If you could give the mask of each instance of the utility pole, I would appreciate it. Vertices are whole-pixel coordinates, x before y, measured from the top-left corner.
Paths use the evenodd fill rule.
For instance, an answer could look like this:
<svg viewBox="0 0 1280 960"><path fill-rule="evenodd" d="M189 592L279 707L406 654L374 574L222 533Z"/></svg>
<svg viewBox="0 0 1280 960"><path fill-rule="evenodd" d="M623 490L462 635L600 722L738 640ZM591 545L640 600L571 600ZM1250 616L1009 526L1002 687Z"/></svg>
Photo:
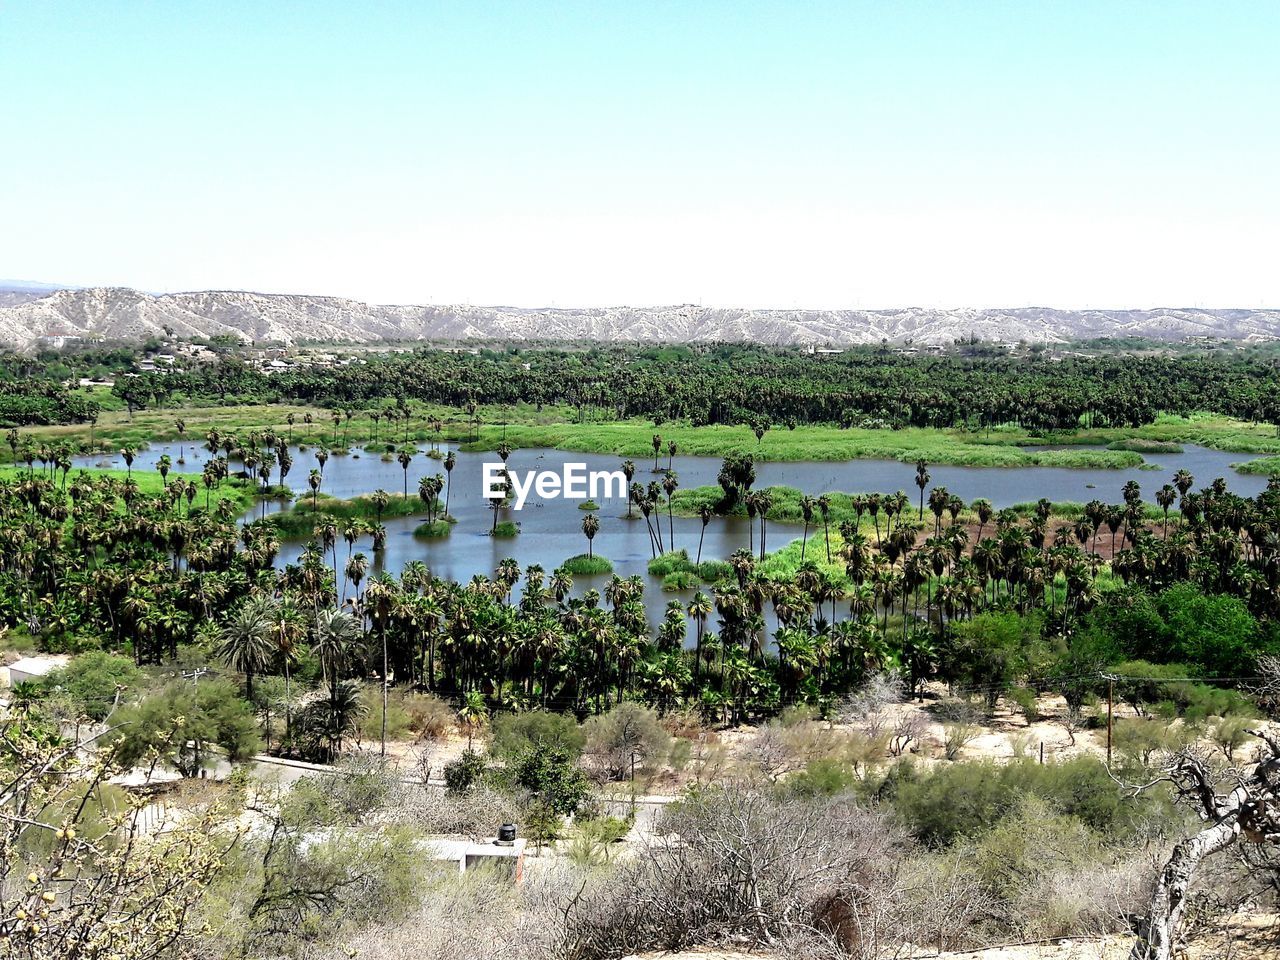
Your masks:
<svg viewBox="0 0 1280 960"><path fill-rule="evenodd" d="M1102 674L1101 676L1108 681L1108 692L1107 696L1108 700L1107 717L1107 744L1106 742L1107 755L1106 762L1109 770L1112 762L1113 716L1114 683L1116 676L1108 674Z"/></svg>

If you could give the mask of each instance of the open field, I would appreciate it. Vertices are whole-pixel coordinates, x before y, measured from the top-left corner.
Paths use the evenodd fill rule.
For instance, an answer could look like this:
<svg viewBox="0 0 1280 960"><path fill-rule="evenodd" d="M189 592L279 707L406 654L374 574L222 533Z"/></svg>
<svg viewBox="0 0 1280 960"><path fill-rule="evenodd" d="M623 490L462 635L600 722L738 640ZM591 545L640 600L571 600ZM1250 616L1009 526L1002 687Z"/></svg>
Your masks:
<svg viewBox="0 0 1280 960"><path fill-rule="evenodd" d="M170 471L166 483L157 471L136 470L132 471L76 467L67 474L67 485L73 484L79 474L84 474L92 478L108 478L121 482L131 479L142 496L154 497L164 492L166 486L176 482L195 483L198 491L193 503L201 508L205 505L206 492L201 476ZM212 507L224 501L229 503L236 514L243 513L256 501L257 485L237 478L227 478L209 492L209 502ZM19 480L29 476L31 472L24 466L0 466L0 480ZM42 472L37 465L36 474Z"/></svg>
<svg viewBox="0 0 1280 960"><path fill-rule="evenodd" d="M1155 423L1135 428L1084 429L1036 435L1012 426L980 431L907 427L899 430L803 425L790 429L776 425L758 440L748 426L702 426L634 420L606 423L575 423L570 408L548 406L540 410L522 405L478 407L478 428L461 409L416 404L409 423L381 424L377 431L381 440L426 442L438 436L469 450L495 450L504 442L513 447L544 447L628 457L639 463L652 458L652 436L659 434L665 443L675 440L680 454L722 457L732 453L750 454L761 461L888 459L965 466L1002 467L1036 466L1119 469L1139 466L1146 456L1169 452L1179 444L1196 444L1227 452L1280 455L1280 437L1273 426L1208 414L1187 416L1161 415ZM199 446L210 428L225 434L268 429L297 441L327 446L366 445L376 433L373 421L359 411L335 429L328 409L275 404L256 406L188 406L135 412L131 419L125 410L104 411L93 431L95 443L112 446L178 439L176 421L185 421L187 440ZM30 435L89 443L90 429L87 425L29 428ZM1039 445L1094 446L1102 449L1026 450ZM437 419L443 426L438 433L431 426Z"/></svg>

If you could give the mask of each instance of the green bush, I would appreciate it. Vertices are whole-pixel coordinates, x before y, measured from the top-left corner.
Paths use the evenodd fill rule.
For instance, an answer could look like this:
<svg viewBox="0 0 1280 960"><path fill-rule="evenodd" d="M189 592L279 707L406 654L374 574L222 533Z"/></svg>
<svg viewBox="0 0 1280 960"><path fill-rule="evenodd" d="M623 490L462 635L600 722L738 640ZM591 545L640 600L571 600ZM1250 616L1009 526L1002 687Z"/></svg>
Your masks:
<svg viewBox="0 0 1280 960"><path fill-rule="evenodd" d="M576 576L585 576L607 574L613 572L613 565L608 559L598 556L588 556L584 554L579 554L565 560L560 567L570 574Z"/></svg>
<svg viewBox="0 0 1280 960"><path fill-rule="evenodd" d="M416 537L430 539L441 538L449 536L452 530L452 524L445 520L437 520L430 522L425 522L416 527L412 534Z"/></svg>
<svg viewBox="0 0 1280 960"><path fill-rule="evenodd" d="M848 763L832 758L818 758L809 762L803 769L788 777L784 782L784 789L793 796L806 798L833 796L848 792L857 786L859 781L854 770Z"/></svg>
<svg viewBox="0 0 1280 960"><path fill-rule="evenodd" d="M500 521L492 531L492 536L499 538L510 538L519 535L519 527L514 521Z"/></svg>
<svg viewBox="0 0 1280 960"><path fill-rule="evenodd" d="M1036 723L1040 718L1040 713L1036 691L1023 687L1016 687L1008 691L1008 698L1016 705L1028 724Z"/></svg>
<svg viewBox="0 0 1280 960"><path fill-rule="evenodd" d="M1075 817L1104 836L1119 838L1133 833L1144 819L1161 808L1161 800L1149 793L1136 800L1128 800L1100 762L1092 758L1084 757L1041 765L1030 758L999 765L993 761L959 762L936 768L930 774L920 774L913 768L899 769L887 779L882 791L890 796L896 815L926 846L944 847L963 837L979 838L1027 796L1039 797L1058 813Z"/></svg>
<svg viewBox="0 0 1280 960"><path fill-rule="evenodd" d="M699 585L699 581L695 574L685 571L669 573L663 579L661 588L665 591L683 591L695 589Z"/></svg>
<svg viewBox="0 0 1280 960"><path fill-rule="evenodd" d="M122 699L143 681L143 675L131 659L114 655L104 651L93 651L76 657L64 667L50 673L43 681L43 686L50 690L62 690L87 717L100 721L110 712L118 697Z"/></svg>
<svg viewBox="0 0 1280 960"><path fill-rule="evenodd" d="M450 731L454 728L456 719L454 712L446 702L432 694L419 694L415 693L403 696L402 705L409 718L409 729L420 738L435 740L445 739Z"/></svg>
<svg viewBox="0 0 1280 960"><path fill-rule="evenodd" d="M695 568L685 549L681 549L674 551L668 552L650 560L647 567L649 574L656 577L665 577L675 573L686 573L693 572Z"/></svg>
<svg viewBox="0 0 1280 960"><path fill-rule="evenodd" d="M650 766L668 755L670 738L655 712L632 701L624 701L606 713L589 718L584 727L585 753L593 758L607 778L620 780L629 775L633 765L637 768Z"/></svg>
<svg viewBox="0 0 1280 960"><path fill-rule="evenodd" d="M714 584L729 580L734 576L734 571L732 566L729 562L721 560L704 560L694 568L704 583Z"/></svg>
<svg viewBox="0 0 1280 960"><path fill-rule="evenodd" d="M528 711L526 712L501 714L494 719L491 732L490 753L500 760L511 760L525 753L538 744L564 748L572 758L580 757L585 741L585 736L581 727L572 716L545 711Z"/></svg>
<svg viewBox="0 0 1280 960"><path fill-rule="evenodd" d="M527 792L545 809L559 816L571 816L590 794L590 784L584 771L577 765L576 758L564 744L535 743L508 764L506 773L513 785Z"/></svg>
<svg viewBox="0 0 1280 960"><path fill-rule="evenodd" d="M472 750L466 750L456 759L445 765L443 769L447 792L452 795L462 794L467 792L484 778L488 768L484 757Z"/></svg>

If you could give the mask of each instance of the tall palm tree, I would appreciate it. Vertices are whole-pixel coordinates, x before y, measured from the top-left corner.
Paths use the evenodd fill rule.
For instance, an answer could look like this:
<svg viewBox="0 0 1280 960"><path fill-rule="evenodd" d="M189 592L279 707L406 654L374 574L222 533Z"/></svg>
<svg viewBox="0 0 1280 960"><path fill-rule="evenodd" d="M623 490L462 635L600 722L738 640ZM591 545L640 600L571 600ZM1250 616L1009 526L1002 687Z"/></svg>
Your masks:
<svg viewBox="0 0 1280 960"><path fill-rule="evenodd" d="M456 465L456 455L454 451L450 451L444 457L443 464L446 474L447 483L446 488L446 498L444 514L446 520L449 516L449 507L451 491L451 475Z"/></svg>
<svg viewBox="0 0 1280 960"><path fill-rule="evenodd" d="M629 459L623 462L622 467L622 471L626 480L627 490L631 489L636 470L635 463ZM627 518L632 520L633 516L632 508L634 500L633 496L628 495L627 500Z"/></svg>
<svg viewBox="0 0 1280 960"><path fill-rule="evenodd" d="M408 501L407 486L407 476L408 470L413 458L412 454L408 449L402 448L397 455L397 459L402 468L404 479L404 484L403 495L405 500Z"/></svg>
<svg viewBox="0 0 1280 960"><path fill-rule="evenodd" d="M669 538L668 547L670 551L675 551L673 512L673 495L678 486L678 477L668 469L663 481L663 489L667 496L667 500L669 523ZM674 440L671 445L674 446Z"/></svg>
<svg viewBox="0 0 1280 960"><path fill-rule="evenodd" d="M466 694L458 715L460 723L466 728L468 740L468 752L472 749L474 732L483 726L488 717L489 712L483 694L474 690Z"/></svg>
<svg viewBox="0 0 1280 960"><path fill-rule="evenodd" d="M593 556L593 540L600 527L599 519L595 513L589 513L582 519L582 530L588 541L588 557Z"/></svg>
<svg viewBox="0 0 1280 960"><path fill-rule="evenodd" d="M925 492L930 480L930 476L927 463L922 459L916 463L916 470L915 483L919 489L919 514L918 519L923 521L923 513Z"/></svg>
<svg viewBox="0 0 1280 960"><path fill-rule="evenodd" d="M323 678L330 688L330 696L336 706L339 696L339 685L344 675L362 654L363 634L359 621L349 612L334 608L321 611L315 620L315 641L313 645L313 652L320 664Z"/></svg>
<svg viewBox="0 0 1280 960"><path fill-rule="evenodd" d="M250 596L230 618L222 629L220 645L216 649L215 655L230 667L244 674L246 679L246 699L253 701L253 675L266 669L276 649L271 634L271 599L262 595Z"/></svg>

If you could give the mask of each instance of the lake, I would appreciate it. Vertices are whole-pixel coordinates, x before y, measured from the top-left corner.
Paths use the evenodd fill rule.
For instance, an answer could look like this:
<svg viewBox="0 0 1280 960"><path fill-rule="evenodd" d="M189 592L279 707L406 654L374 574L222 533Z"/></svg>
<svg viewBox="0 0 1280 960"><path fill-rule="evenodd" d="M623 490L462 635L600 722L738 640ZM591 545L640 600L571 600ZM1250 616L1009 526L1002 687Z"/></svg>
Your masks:
<svg viewBox="0 0 1280 960"><path fill-rule="evenodd" d="M519 524L520 535L509 539L489 537L493 514L482 494L482 465L499 460L495 453L459 453L451 480L450 511L458 520L450 537L432 540L412 537L422 518L388 518L386 552L373 558L368 539L355 548L371 555L370 573L399 572L408 560L422 560L435 575L465 583L478 573L489 577L501 560L513 556L523 567L538 563L549 573L567 558L587 551L577 501L531 497L522 510L505 509L499 517ZM930 465L931 481L968 501L985 496L998 508L1035 500L1120 502L1124 483L1137 479L1146 499L1183 467L1194 475L1197 489L1223 476L1235 493L1252 496L1266 488L1266 477L1236 473L1229 465L1251 457L1188 445L1181 454L1149 455L1161 470L1080 470L1044 467L992 468ZM757 462L756 488L785 484L815 495L828 491L892 493L903 489L916 504L915 465L896 461L861 460L845 462ZM651 551L643 519L627 520L625 500L601 500L594 552L611 560L618 576L640 575L646 583L645 601L651 625L659 622L670 598L687 602L693 591L663 592L660 579L646 573ZM328 457L322 492L343 499L383 489L394 495L404 491L405 474L397 461L384 462L379 455L359 451ZM558 470L566 463L584 463L588 471L619 470L619 457L544 449L513 450L507 464L512 471ZM706 529L702 558L723 558L749 544L750 532L746 518L715 518ZM186 464L178 465L179 444L158 443L136 453L134 471L150 471L163 454L172 457L174 472L199 473L211 455L199 444L185 444ZM673 466L682 488L716 483L720 458L676 456ZM313 449L293 449L294 463L286 481L295 491L307 490L306 477L316 463ZM674 545L696 555L701 524L698 519L675 517ZM425 455L425 445L408 469L408 492L415 497L419 478L445 472L442 463ZM775 548L800 535L799 525L770 524L768 545ZM76 466L125 469L119 454L76 458ZM295 563L303 549L302 541L284 541L277 564ZM651 460L636 460L638 483L661 478ZM575 578L575 596L592 587L603 588L608 576ZM668 537L668 517L662 516L664 542ZM268 512L281 507L268 503ZM821 549L820 527L816 548Z"/></svg>

